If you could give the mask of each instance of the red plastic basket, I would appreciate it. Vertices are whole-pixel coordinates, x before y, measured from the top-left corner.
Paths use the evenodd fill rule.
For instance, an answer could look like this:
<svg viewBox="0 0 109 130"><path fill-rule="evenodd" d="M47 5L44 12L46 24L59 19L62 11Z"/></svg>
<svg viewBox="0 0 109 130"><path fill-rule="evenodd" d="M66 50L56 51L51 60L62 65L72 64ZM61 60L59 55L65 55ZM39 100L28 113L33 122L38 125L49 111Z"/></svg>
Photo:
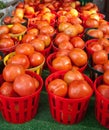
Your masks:
<svg viewBox="0 0 109 130"><path fill-rule="evenodd" d="M38 108L38 106L40 95L41 90L43 85L43 81L41 77L35 73L30 71L27 71L25 72L38 80L40 85L38 90L34 93L32 95L21 97L8 97L1 95L0 95L1 111L3 118L7 121L11 123L24 123L28 121L29 121L34 118L37 112ZM1 79L0 81L2 81Z"/></svg>
<svg viewBox="0 0 109 130"><path fill-rule="evenodd" d="M54 119L58 122L64 124L74 124L78 123L83 120L87 111L90 99L90 98L92 95L92 93L89 95L83 98L75 99L70 99L57 96L52 93L53 92L48 91L47 87L49 83L53 80L57 78L63 79L63 77L66 72L67 71L58 71L60 72L56 72L48 76L45 82L46 89L48 93L48 97L50 109L51 114ZM92 87L93 87L93 83L89 77L85 75L83 75L85 79L91 86Z"/></svg>
<svg viewBox="0 0 109 130"><path fill-rule="evenodd" d="M47 62L46 60L48 68L49 69L51 73L53 73L57 71L58 71L60 70L55 70L57 69L53 68L52 63L53 60L56 56L56 52L55 52L51 54L47 57ZM82 72L87 68L87 64L86 64L80 68L79 69L80 72Z"/></svg>
<svg viewBox="0 0 109 130"><path fill-rule="evenodd" d="M100 85L103 81L103 76L99 76L95 81L94 83L95 95L96 95L95 100L95 115L98 122L103 126L109 129L109 100L102 96L97 90L98 85Z"/></svg>
<svg viewBox="0 0 109 130"><path fill-rule="evenodd" d="M14 51L16 47L20 42L20 41L14 38L11 39L14 41L14 46L6 48L0 48L0 52L1 50L5 55L9 53Z"/></svg>

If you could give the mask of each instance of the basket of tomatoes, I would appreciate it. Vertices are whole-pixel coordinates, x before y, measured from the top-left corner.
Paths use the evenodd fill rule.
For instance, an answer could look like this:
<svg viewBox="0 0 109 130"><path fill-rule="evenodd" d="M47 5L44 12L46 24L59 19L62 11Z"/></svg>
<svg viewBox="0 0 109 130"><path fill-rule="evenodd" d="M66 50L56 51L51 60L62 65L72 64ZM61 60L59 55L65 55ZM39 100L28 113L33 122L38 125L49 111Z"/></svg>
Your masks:
<svg viewBox="0 0 109 130"><path fill-rule="evenodd" d="M48 95L50 110L52 117L58 122L64 124L74 124L78 123L84 119L88 106L90 99L93 93L93 83L90 78L83 74L77 70L73 69L75 70L63 71L61 71L53 73L46 78L45 84Z"/></svg>
<svg viewBox="0 0 109 130"><path fill-rule="evenodd" d="M38 106L39 99L43 84L43 81L40 75L38 75L34 72L30 71L25 71L25 70L22 65L9 64L8 66L7 64L3 70L3 71L0 82L1 87L0 88L0 96L1 112L3 117L7 122L14 123L24 123L33 119L36 114L37 114Z"/></svg>
<svg viewBox="0 0 109 130"><path fill-rule="evenodd" d="M109 91L109 81L108 77L109 75L109 71L105 71L103 75L96 78L94 82L95 98L95 116L98 122L103 126L109 129L109 122L108 124L109 120L109 93L108 95Z"/></svg>

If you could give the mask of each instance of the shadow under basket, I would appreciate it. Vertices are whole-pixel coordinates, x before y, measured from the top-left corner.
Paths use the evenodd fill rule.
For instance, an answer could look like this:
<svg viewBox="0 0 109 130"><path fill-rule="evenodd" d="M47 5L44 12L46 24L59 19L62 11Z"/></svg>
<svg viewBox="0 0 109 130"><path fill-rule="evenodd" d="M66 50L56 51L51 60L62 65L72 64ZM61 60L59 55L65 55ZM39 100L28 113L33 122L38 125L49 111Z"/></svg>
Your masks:
<svg viewBox="0 0 109 130"><path fill-rule="evenodd" d="M99 76L95 81L94 83L95 95L96 95L95 100L95 115L98 122L103 126L109 129L109 99L108 99L103 96L97 91L97 87L101 84L103 83L103 76Z"/></svg>
<svg viewBox="0 0 109 130"><path fill-rule="evenodd" d="M51 92L48 90L47 89L48 84L53 80L57 78L63 79L63 75L65 74L65 71L58 71L60 72L53 73L50 75L48 77L45 84L48 95L48 97L50 109L51 114L54 120L58 122L64 124L68 124L66 125L71 124L69 125L74 124L81 122L84 118L86 114L88 107L91 95L92 95L92 93L89 95L83 98L75 99L71 99L67 97L62 97L55 95ZM93 87L93 83L88 76L84 75L83 75L85 79L91 86L92 87Z"/></svg>
<svg viewBox="0 0 109 130"><path fill-rule="evenodd" d="M28 96L20 97L8 97L1 95L0 95L1 111L3 117L7 122L14 123L24 123L31 120L35 117L37 113L39 100L40 96L40 93L42 89L43 83L43 81L41 77L35 73L30 71L26 71L26 73L37 79L39 82L39 87L37 91L32 94Z"/></svg>

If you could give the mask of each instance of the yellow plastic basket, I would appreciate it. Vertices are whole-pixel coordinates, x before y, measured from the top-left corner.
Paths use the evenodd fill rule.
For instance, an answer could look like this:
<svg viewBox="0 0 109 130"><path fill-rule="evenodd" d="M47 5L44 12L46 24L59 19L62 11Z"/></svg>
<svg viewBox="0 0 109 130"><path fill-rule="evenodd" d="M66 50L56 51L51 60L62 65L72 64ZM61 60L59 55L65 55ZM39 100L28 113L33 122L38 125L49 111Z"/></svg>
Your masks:
<svg viewBox="0 0 109 130"><path fill-rule="evenodd" d="M38 66L31 68L26 69L29 70L30 70L40 75L42 74L42 70L45 62L45 58L43 62L43 63ZM4 65L7 65L7 60L8 62L9 58L13 57L15 54L15 52L12 52L10 53L4 57L4 60L3 58Z"/></svg>

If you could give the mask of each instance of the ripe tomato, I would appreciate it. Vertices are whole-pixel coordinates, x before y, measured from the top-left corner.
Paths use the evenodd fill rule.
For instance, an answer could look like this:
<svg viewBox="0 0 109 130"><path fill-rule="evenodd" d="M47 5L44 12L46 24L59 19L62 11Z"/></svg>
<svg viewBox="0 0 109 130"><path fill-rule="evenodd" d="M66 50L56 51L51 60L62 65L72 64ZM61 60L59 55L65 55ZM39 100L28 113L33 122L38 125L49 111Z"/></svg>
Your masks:
<svg viewBox="0 0 109 130"><path fill-rule="evenodd" d="M9 82L13 82L17 76L25 73L25 70L22 65L10 64L8 64L8 66L7 64L3 70L3 77L5 81Z"/></svg>
<svg viewBox="0 0 109 130"><path fill-rule="evenodd" d="M98 28L99 24L98 20L97 20L93 18L88 18L85 23L85 26L91 28Z"/></svg>
<svg viewBox="0 0 109 130"><path fill-rule="evenodd" d="M79 48L83 49L85 45L85 43L81 38L76 36L76 37L71 38L70 41L75 48Z"/></svg>
<svg viewBox="0 0 109 130"><path fill-rule="evenodd" d="M58 46L59 44L65 41L69 41L70 38L67 34L63 33L58 33L55 38L54 44Z"/></svg>
<svg viewBox="0 0 109 130"><path fill-rule="evenodd" d="M6 96L10 96L8 97L13 96L14 92L13 88L13 84L9 82L3 82L3 83L0 88L0 94Z"/></svg>
<svg viewBox="0 0 109 130"><path fill-rule="evenodd" d="M102 72L103 74L104 70L103 65L97 64L98 65L94 65L93 68L99 72Z"/></svg>
<svg viewBox="0 0 109 130"><path fill-rule="evenodd" d="M37 20L35 24L36 24L37 28L40 30L42 27L47 26L49 25L48 21L44 20Z"/></svg>
<svg viewBox="0 0 109 130"><path fill-rule="evenodd" d="M82 98L91 94L92 94L93 91L91 87L87 82L88 81L82 80L75 80L73 81L69 84L68 95L70 98Z"/></svg>
<svg viewBox="0 0 109 130"><path fill-rule="evenodd" d="M10 38L12 37L8 34L10 33L6 34L2 34L0 35L0 39L5 39L3 38L7 39L5 38Z"/></svg>
<svg viewBox="0 0 109 130"><path fill-rule="evenodd" d="M108 70L104 72L103 76L103 80L105 84L109 85L109 70Z"/></svg>
<svg viewBox="0 0 109 130"><path fill-rule="evenodd" d="M109 40L106 38L102 38L98 40L98 43L104 47L108 47L109 45Z"/></svg>
<svg viewBox="0 0 109 130"><path fill-rule="evenodd" d="M109 60L104 64L103 65L103 70L105 71L109 70Z"/></svg>
<svg viewBox="0 0 109 130"><path fill-rule="evenodd" d="M38 36L39 32L40 31L36 28L32 28L28 30L27 33L28 34L30 34L31 36L31 34L35 36Z"/></svg>
<svg viewBox="0 0 109 130"><path fill-rule="evenodd" d="M92 59L94 64L103 64L107 62L108 60L108 55L106 51L104 50L99 50L101 51L94 52L92 55Z"/></svg>
<svg viewBox="0 0 109 130"><path fill-rule="evenodd" d="M72 68L72 64L70 58L67 56L61 56L54 58L52 61L52 65L54 69L59 70L70 70Z"/></svg>
<svg viewBox="0 0 109 130"><path fill-rule="evenodd" d="M68 41L64 41L62 42L58 45L58 47L59 49L64 50L72 50L74 48L72 44L70 44L72 43Z"/></svg>
<svg viewBox="0 0 109 130"><path fill-rule="evenodd" d="M75 48L69 53L69 58L70 56L71 60L74 64L75 65L79 67L84 66L86 64L87 64L88 57L85 51L79 48Z"/></svg>
<svg viewBox="0 0 109 130"><path fill-rule="evenodd" d="M64 81L69 84L74 80L84 80L84 78L81 73L82 72L80 72L77 70L75 69L71 69L73 70L70 70L64 74Z"/></svg>
<svg viewBox="0 0 109 130"><path fill-rule="evenodd" d="M105 98L109 99L109 85L103 84L102 84L97 87L98 93L99 91L101 95L102 94Z"/></svg>
<svg viewBox="0 0 109 130"><path fill-rule="evenodd" d="M7 63L10 64L22 65L25 69L29 68L30 67L30 63L29 59L26 55L22 54L16 54L10 58Z"/></svg>
<svg viewBox="0 0 109 130"><path fill-rule="evenodd" d="M102 24L99 26L99 30L100 30L105 34L109 34L109 25L107 24Z"/></svg>
<svg viewBox="0 0 109 130"><path fill-rule="evenodd" d="M7 25L1 25L0 28L0 34L5 34L9 33L9 29Z"/></svg>
<svg viewBox="0 0 109 130"><path fill-rule="evenodd" d="M33 53L33 54L29 56L30 61L30 65L33 67L40 65L43 63L45 58L44 58L43 54L40 53L40 52L37 52Z"/></svg>
<svg viewBox="0 0 109 130"><path fill-rule="evenodd" d="M8 48L14 46L14 41L10 38L4 38L0 40L0 46L1 50L3 48Z"/></svg>
<svg viewBox="0 0 109 130"><path fill-rule="evenodd" d="M33 34L25 34L22 39L22 43L28 43L37 37Z"/></svg>
<svg viewBox="0 0 109 130"><path fill-rule="evenodd" d="M16 93L21 96L25 96L30 95L36 91L35 83L34 79L29 75L27 74L22 74L18 76L17 76L14 81L13 84L13 88Z"/></svg>
<svg viewBox="0 0 109 130"><path fill-rule="evenodd" d="M61 56L68 56L70 51L71 50L65 50L59 49L56 54L56 57Z"/></svg>
<svg viewBox="0 0 109 130"><path fill-rule="evenodd" d="M29 43L34 47L35 51L42 51L46 48L45 47L44 41L43 41L38 38L37 38L33 40Z"/></svg>
<svg viewBox="0 0 109 130"><path fill-rule="evenodd" d="M67 94L68 88L67 84L64 80L60 79L57 78L57 79L52 80L48 85L47 87L48 91L49 91L58 96L65 97Z"/></svg>
<svg viewBox="0 0 109 130"><path fill-rule="evenodd" d="M15 50L16 54L23 54L28 56L34 53L34 48L31 44L25 43L21 43L23 44L19 44L16 48Z"/></svg>

